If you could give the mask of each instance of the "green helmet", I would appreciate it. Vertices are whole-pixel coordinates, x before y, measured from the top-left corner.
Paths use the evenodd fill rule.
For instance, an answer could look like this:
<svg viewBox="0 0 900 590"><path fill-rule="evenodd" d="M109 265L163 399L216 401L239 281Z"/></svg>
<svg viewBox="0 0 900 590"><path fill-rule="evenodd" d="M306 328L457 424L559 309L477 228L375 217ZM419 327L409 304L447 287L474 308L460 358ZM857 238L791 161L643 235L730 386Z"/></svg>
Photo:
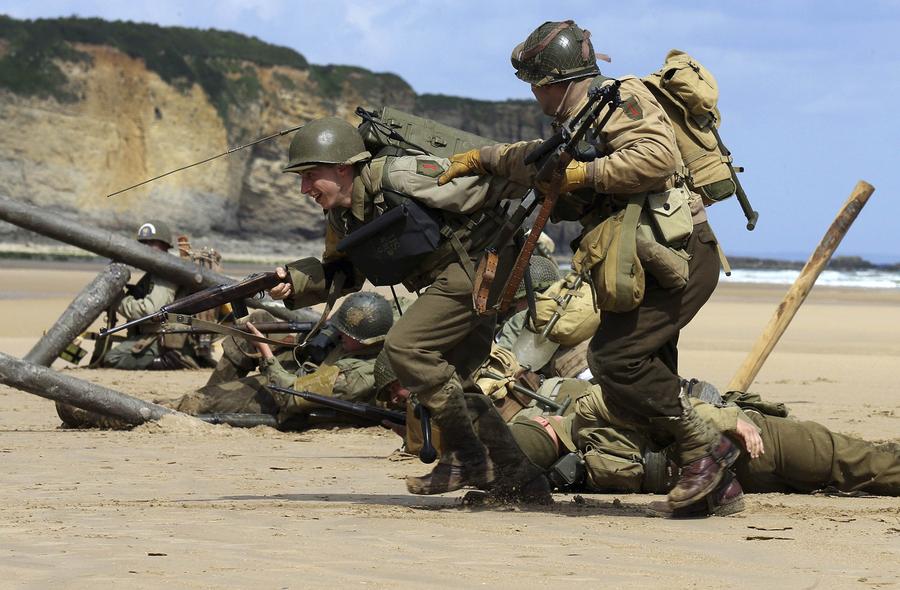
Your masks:
<svg viewBox="0 0 900 590"><path fill-rule="evenodd" d="M510 58L518 78L535 86L542 86L600 74L593 47L590 41L590 32L579 27L571 20L559 22L547 21L532 32L526 40L515 47Z"/></svg>
<svg viewBox="0 0 900 590"><path fill-rule="evenodd" d="M543 256L532 256L529 262L529 273L535 292L542 292L560 279L557 263ZM515 300L523 298L526 294L524 280L520 284L515 294Z"/></svg>
<svg viewBox="0 0 900 590"><path fill-rule="evenodd" d="M374 369L374 386L376 394L376 399L380 401L389 401L390 395L386 387L398 379L397 378L392 368L388 359L386 350L382 349L376 358Z"/></svg>
<svg viewBox="0 0 900 590"><path fill-rule="evenodd" d="M524 453L534 464L543 469L549 469L559 458L559 450L558 445L544 427L531 419L523 418L518 418L509 425L509 430L518 445Z"/></svg>
<svg viewBox="0 0 900 590"><path fill-rule="evenodd" d="M356 127L344 120L336 117L327 117L310 122L302 127L293 137L289 150L289 163L282 171L299 173L319 165L352 164L369 159L372 157L365 147L361 136Z"/></svg>
<svg viewBox="0 0 900 590"><path fill-rule="evenodd" d="M378 293L368 291L350 294L344 301L332 317L330 323L340 332L366 345L374 344L384 340L387 333L393 324L393 316L390 303Z"/></svg>
<svg viewBox="0 0 900 590"><path fill-rule="evenodd" d="M172 236L170 228L165 222L158 220L149 220L141 225L137 232L136 239L141 242L158 241L165 243L168 248L172 248Z"/></svg>

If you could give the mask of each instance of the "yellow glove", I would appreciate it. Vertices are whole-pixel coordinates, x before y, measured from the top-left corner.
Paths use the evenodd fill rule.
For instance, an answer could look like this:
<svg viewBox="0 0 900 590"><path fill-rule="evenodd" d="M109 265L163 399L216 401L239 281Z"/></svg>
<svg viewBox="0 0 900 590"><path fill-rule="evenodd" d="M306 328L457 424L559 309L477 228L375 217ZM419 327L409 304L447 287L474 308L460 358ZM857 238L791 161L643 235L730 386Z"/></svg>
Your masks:
<svg viewBox="0 0 900 590"><path fill-rule="evenodd" d="M583 188L589 187L590 183L587 177L587 163L573 160L568 165L565 170L559 190L560 194L569 192ZM537 181L534 186L542 193L547 193L551 187L549 182L545 181Z"/></svg>
<svg viewBox="0 0 900 590"><path fill-rule="evenodd" d="M468 151L451 156L450 159L451 164L447 171L442 174L438 180L438 185L443 185L458 177L464 176L481 175L488 174L481 160L480 152L480 148L475 148Z"/></svg>

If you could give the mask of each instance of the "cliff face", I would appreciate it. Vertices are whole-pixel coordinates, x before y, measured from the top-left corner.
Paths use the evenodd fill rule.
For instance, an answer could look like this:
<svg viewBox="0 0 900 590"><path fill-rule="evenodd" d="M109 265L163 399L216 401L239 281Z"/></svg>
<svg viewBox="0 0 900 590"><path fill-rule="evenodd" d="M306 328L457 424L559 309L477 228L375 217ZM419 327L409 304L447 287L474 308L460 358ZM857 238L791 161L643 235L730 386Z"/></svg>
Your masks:
<svg viewBox="0 0 900 590"><path fill-rule="evenodd" d="M338 115L356 124L355 107L393 106L499 140L539 137L548 131L535 104L518 100L498 103L434 95L417 96L400 77L343 66L311 66L297 53L234 34L77 19L27 22L0 17L0 194L75 215L84 222L116 230L130 230L147 217L163 218L180 231L197 236L222 236L249 242L257 235L269 240L320 239L323 231L321 209L300 194L295 176L281 174L291 136L265 142L108 199L105 195L152 176L205 158L252 140L323 116ZM18 233L3 223L0 239Z"/></svg>

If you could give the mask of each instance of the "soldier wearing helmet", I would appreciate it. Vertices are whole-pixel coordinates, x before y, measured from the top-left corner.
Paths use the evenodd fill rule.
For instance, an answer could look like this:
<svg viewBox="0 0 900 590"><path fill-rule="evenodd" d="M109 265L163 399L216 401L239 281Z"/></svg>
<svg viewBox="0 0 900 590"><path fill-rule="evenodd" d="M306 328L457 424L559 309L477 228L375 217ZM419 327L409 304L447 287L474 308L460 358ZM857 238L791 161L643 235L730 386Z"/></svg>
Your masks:
<svg viewBox="0 0 900 590"><path fill-rule="evenodd" d="M100 365L104 367L130 370L198 367L192 359L186 360L183 366L167 366L161 361L165 353L160 336L151 332L155 329L147 324L130 329L126 339L110 349L102 357ZM176 299L177 287L174 283L146 273L136 285L129 286L127 295L122 298L117 308L117 313L127 321L153 313L163 306L171 303ZM167 252L172 248L172 232L165 222L158 220L148 220L139 227L136 233L136 240L156 250Z"/></svg>
<svg viewBox="0 0 900 590"><path fill-rule="evenodd" d="M471 303L475 268L484 249L491 243L502 223L498 207L501 199L524 194L523 187L495 178L464 178L439 187L436 179L449 167L449 160L431 155L373 156L366 150L359 130L337 117L316 120L299 130L292 140L286 171L300 176L300 191L321 206L326 215L325 251L321 259L303 259L286 266L288 282L272 289L269 294L294 309L332 298L343 280L343 291L359 289L364 279L381 275L386 269L394 271L392 279L379 279L383 285L401 281L411 292L425 289L394 326L384 344L386 354L400 382L428 408L445 441L439 463L430 475L406 479L409 492L420 494L442 493L469 486L486 489L493 486L548 497L542 474L520 452L517 458L506 452L509 443L515 446L507 429L488 434L476 432L462 385L489 355L496 319L478 315ZM432 219L434 229L431 246L417 254L397 254L392 243L382 241L383 232L365 228L377 222L379 227L400 212L418 212L416 219ZM357 248L368 254L368 267L358 258L337 248L343 240L373 240L373 248ZM504 256L500 276L507 271L509 256ZM386 232L409 226L401 224L382 228ZM500 439L506 441L495 457L494 451Z"/></svg>
<svg viewBox="0 0 900 590"><path fill-rule="evenodd" d="M274 392L265 387L269 384L306 390L351 401L370 403L375 397L375 359L382 350L384 338L393 324L392 305L382 296L373 292L358 292L348 295L330 318L323 332L327 342L312 354L309 346L295 350L293 346L274 352L268 344L255 342L251 344L257 353L243 357L259 365L260 373L226 381L217 381L181 398L177 405L178 410L192 414L223 413L267 413L275 416L281 428L292 429L308 425L311 412L318 423L340 421L342 417L332 415L319 406L300 398ZM244 326L251 332L255 331L252 320Z"/></svg>
<svg viewBox="0 0 900 590"><path fill-rule="evenodd" d="M562 197L554 212L557 218L579 220L585 228L582 237L633 202L649 216L647 202L665 201L661 207L670 206L669 196L677 196L680 208L692 213L685 232L668 242L648 227L648 239L682 253L689 262L686 283L676 288L662 285L658 277L648 275L642 301L630 312L602 310L600 325L589 345L589 366L601 385L611 412L646 429L667 432L680 444L681 477L667 498L673 509L682 508L703 499L729 478L724 474L737 457L738 449L713 426L699 419L690 404L684 403L677 371L677 346L679 331L693 318L714 290L718 279L717 241L708 223L701 198L685 186L684 168L670 121L657 100L636 76L619 77L619 104L607 112L607 106L584 139L595 148L595 156L571 161L558 183ZM543 23L512 51L511 61L517 76L528 84L544 113L552 117L555 127L568 123L588 101L588 90L615 84L599 72L590 34L572 21ZM469 175L491 174L535 186L536 166L525 164L525 158L540 142L534 141L489 146L452 156L452 166L439 180L444 183ZM545 191L551 187L538 183L537 189ZM589 247L605 248L588 242Z"/></svg>

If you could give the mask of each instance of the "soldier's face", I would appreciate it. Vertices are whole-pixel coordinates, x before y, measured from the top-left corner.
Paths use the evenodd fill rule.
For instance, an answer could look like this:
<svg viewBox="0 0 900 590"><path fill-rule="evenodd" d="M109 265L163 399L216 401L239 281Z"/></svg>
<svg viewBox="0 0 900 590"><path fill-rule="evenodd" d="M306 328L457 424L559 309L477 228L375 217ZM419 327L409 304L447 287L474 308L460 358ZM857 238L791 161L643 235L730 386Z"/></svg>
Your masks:
<svg viewBox="0 0 900 590"><path fill-rule="evenodd" d="M541 108L543 113L549 116L555 116L565 96L568 83L558 83L541 86L532 85L531 90Z"/></svg>
<svg viewBox="0 0 900 590"><path fill-rule="evenodd" d="M353 174L352 166L341 165L324 165L305 170L299 174L301 182L301 192L313 199L326 211L337 207L350 208L351 200Z"/></svg>

